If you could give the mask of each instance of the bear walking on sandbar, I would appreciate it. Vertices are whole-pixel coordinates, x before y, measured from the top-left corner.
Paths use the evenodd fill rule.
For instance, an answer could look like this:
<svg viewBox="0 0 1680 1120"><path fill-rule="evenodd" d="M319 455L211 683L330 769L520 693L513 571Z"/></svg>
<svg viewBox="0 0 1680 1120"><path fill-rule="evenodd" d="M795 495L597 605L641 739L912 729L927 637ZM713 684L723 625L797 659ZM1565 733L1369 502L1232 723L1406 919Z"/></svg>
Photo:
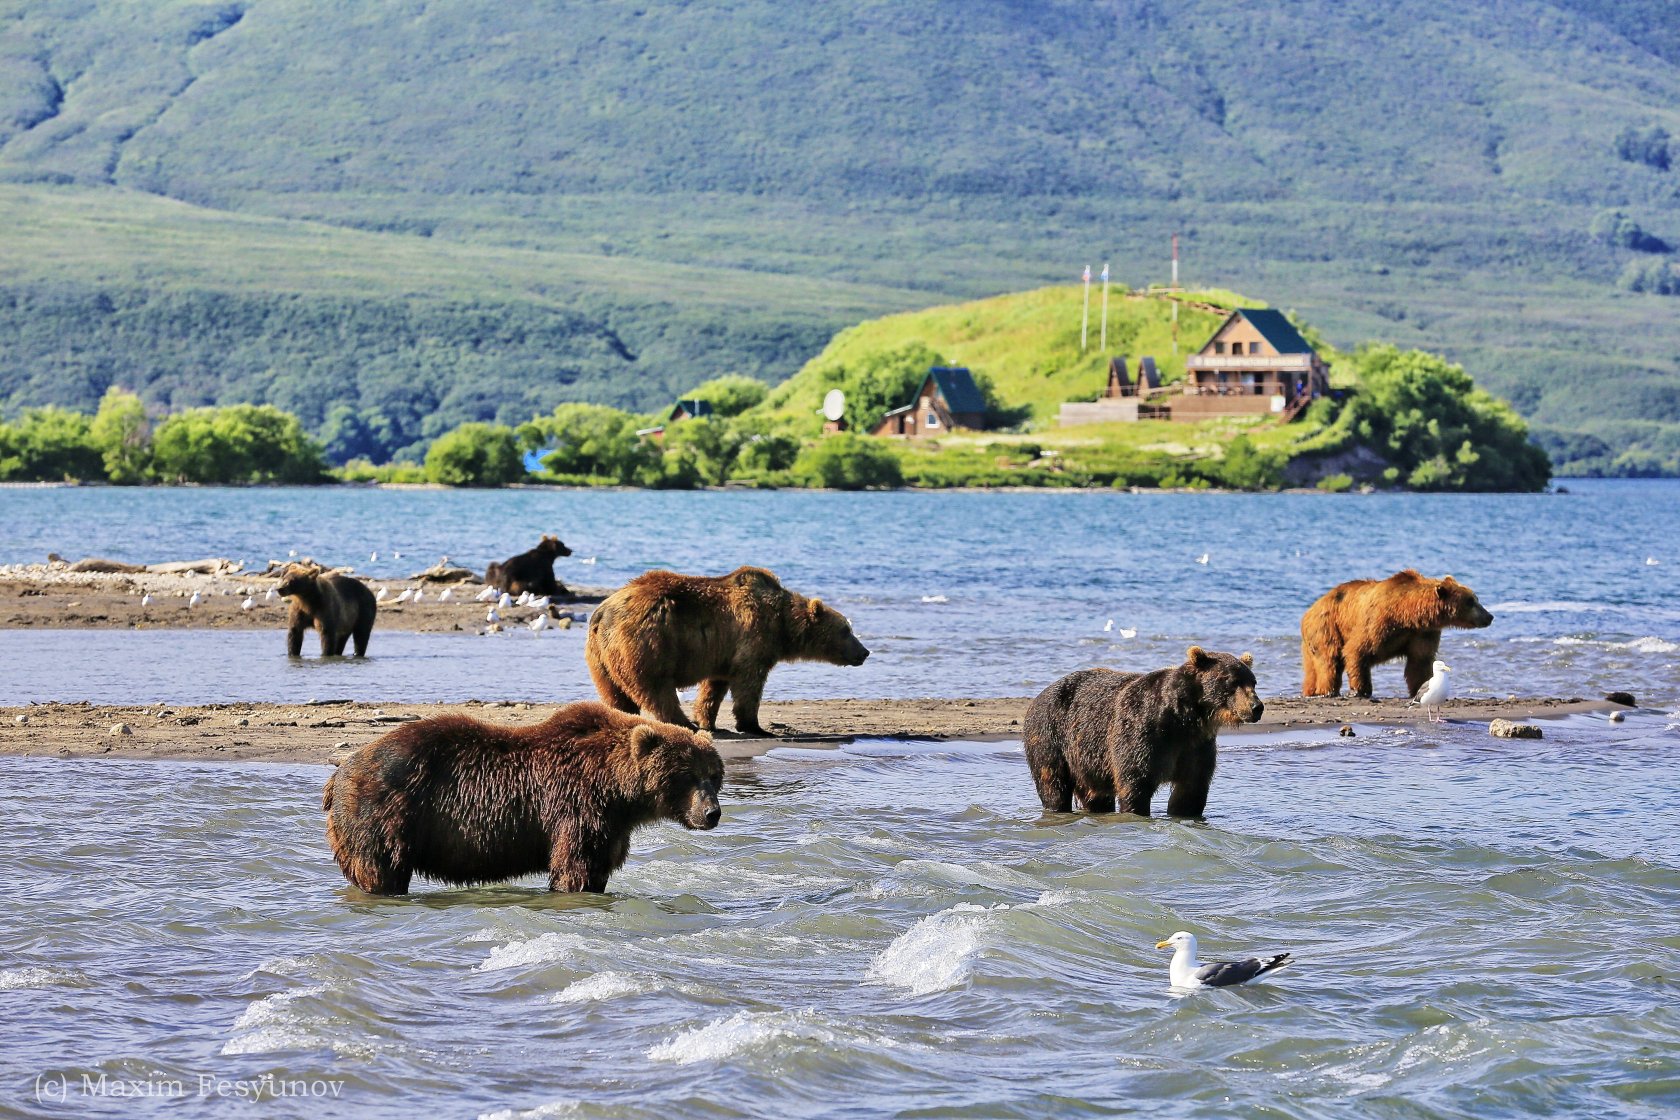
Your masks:
<svg viewBox="0 0 1680 1120"><path fill-rule="evenodd" d="M364 657L377 612L377 597L360 581L344 574L328 573L312 565L292 564L283 569L277 592L290 600L288 619L288 657L301 657L304 632L312 628L318 632L321 656L342 656L347 643L354 639L354 656Z"/></svg>
<svg viewBox="0 0 1680 1120"><path fill-rule="evenodd" d="M458 716L440 716L402 725L351 754L327 782L323 798L329 844L345 877L360 889L377 894L405 894L414 874L454 884L486 883L546 870L551 891L600 893L627 857L632 831L646 823L670 819L690 829L710 830L721 818L722 761L707 735L616 712L594 701L566 704L541 724L512 728Z"/></svg>
<svg viewBox="0 0 1680 1120"><path fill-rule="evenodd" d="M524 592L556 599L569 597L570 591L554 577L553 564L556 558L571 555L571 550L557 537L544 535L536 547L499 563L493 562L487 567L483 583L507 594L518 595Z"/></svg>
<svg viewBox="0 0 1680 1120"><path fill-rule="evenodd" d="M1075 800L1088 812L1118 811L1147 816L1153 794L1163 783L1173 785L1166 812L1174 817L1202 816L1216 765L1216 736L1220 725L1259 721L1263 712L1250 656L1211 652L1192 645L1183 664L1143 674L1096 669L1078 671L1055 681L1030 703L1024 723L1024 745L1035 786L1046 811L1071 812Z"/></svg>
<svg viewBox="0 0 1680 1120"><path fill-rule="evenodd" d="M1371 670L1375 665L1404 657L1407 695L1412 697L1430 679L1439 649L1442 628L1487 628L1494 620L1472 591L1449 576L1437 581L1408 568L1381 581L1367 579L1344 582L1322 596L1305 612L1301 621L1304 696L1339 696L1344 669L1350 691L1362 698L1372 697Z"/></svg>
<svg viewBox="0 0 1680 1120"><path fill-rule="evenodd" d="M591 617L585 652L589 669L603 701L618 709L685 726L713 730L725 692L731 692L737 731L763 737L758 711L766 678L776 663L793 660L813 660L848 666L862 665L870 653L855 636L846 617L821 602L785 589L771 571L744 566L723 577L689 576L654 570L634 579L606 599ZM683 714L677 690L699 684L694 724Z"/></svg>

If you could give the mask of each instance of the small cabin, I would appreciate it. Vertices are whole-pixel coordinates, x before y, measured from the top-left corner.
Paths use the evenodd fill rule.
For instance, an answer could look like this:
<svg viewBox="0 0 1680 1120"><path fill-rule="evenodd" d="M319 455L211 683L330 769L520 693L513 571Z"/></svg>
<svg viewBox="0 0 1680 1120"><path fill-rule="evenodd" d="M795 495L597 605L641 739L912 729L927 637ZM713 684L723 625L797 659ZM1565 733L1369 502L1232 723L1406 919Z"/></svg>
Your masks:
<svg viewBox="0 0 1680 1120"><path fill-rule="evenodd" d="M1126 356L1117 356L1110 359L1107 384L1102 396L1094 402L1066 402L1061 405L1057 421L1062 427L1109 422L1134 422L1140 418L1140 401L1161 391L1161 382L1159 370L1152 355L1140 359L1135 382L1128 373Z"/></svg>
<svg viewBox="0 0 1680 1120"><path fill-rule="evenodd" d="M1267 309L1239 309L1232 311L1200 350L1187 358L1183 396L1171 400L1172 419L1180 420L1219 416L1277 413L1291 419L1310 401L1329 392L1328 367L1281 312Z"/></svg>
<svg viewBox="0 0 1680 1120"><path fill-rule="evenodd" d="M910 403L887 412L871 434L879 436L895 436L909 438L930 438L957 428L984 429L986 420L984 399L969 370L963 367L931 367Z"/></svg>
<svg viewBox="0 0 1680 1120"><path fill-rule="evenodd" d="M694 399L679 399L675 404L668 415L666 422L668 424L690 419L707 418L715 415L710 401Z"/></svg>

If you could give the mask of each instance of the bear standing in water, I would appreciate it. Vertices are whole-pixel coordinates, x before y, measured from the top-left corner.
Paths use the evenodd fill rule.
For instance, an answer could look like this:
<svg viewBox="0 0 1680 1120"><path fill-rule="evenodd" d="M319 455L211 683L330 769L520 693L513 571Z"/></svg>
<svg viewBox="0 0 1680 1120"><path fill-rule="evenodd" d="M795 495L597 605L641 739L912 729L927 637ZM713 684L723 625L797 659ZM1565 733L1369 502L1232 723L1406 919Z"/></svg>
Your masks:
<svg viewBox="0 0 1680 1120"><path fill-rule="evenodd" d="M1216 736L1220 725L1259 721L1263 712L1250 657L1208 652L1192 645L1183 664L1145 674L1122 673L1104 669L1083 670L1057 680L1030 703L1024 725L1024 745L1033 780L1046 811L1071 812L1075 798L1086 811L1149 815L1151 797L1162 783L1173 787L1166 811L1172 816L1195 817L1203 815L1216 764Z"/></svg>
<svg viewBox="0 0 1680 1120"><path fill-rule="evenodd" d="M364 657L377 612L377 597L360 581L344 574L327 574L317 567L293 563L283 570L277 592L290 600L288 619L288 657L301 657L303 634L312 627L318 632L321 656L342 656L347 643L354 639L354 656Z"/></svg>
<svg viewBox="0 0 1680 1120"><path fill-rule="evenodd" d="M329 843L345 878L368 893L405 894L414 873L454 884L485 883L546 870L552 891L604 893L610 874L626 861L632 832L643 824L669 819L691 829L710 830L722 817L717 795L723 780L722 760L705 735L615 712L593 701L564 705L543 724L510 728L459 716L440 716L403 725L352 753L327 782L323 797Z"/></svg>
<svg viewBox="0 0 1680 1120"><path fill-rule="evenodd" d="M586 646L586 662L603 701L618 709L685 726L713 730L725 692L731 692L737 731L763 737L758 711L769 670L784 660L813 660L848 666L862 665L870 653L854 635L847 618L821 602L785 589L770 571L743 566L722 577L687 576L667 571L651 571L633 580L605 600L591 617ZM693 723L682 713L677 690L700 684Z"/></svg>
<svg viewBox="0 0 1680 1120"><path fill-rule="evenodd" d="M1344 668L1350 691L1365 699L1372 696L1371 670L1377 664L1404 657L1407 697L1413 696L1431 678L1443 628L1485 628L1494 621L1472 590L1448 576L1439 580L1428 578L1409 568L1383 580L1358 580L1342 583L1317 600L1304 614L1301 623L1304 696L1339 695Z"/></svg>
<svg viewBox="0 0 1680 1120"><path fill-rule="evenodd" d="M487 567L483 583L508 594L518 595L524 592L558 599L570 596L568 589L555 578L552 565L556 558L571 555L571 550L557 537L544 535L536 547L500 563L493 562Z"/></svg>

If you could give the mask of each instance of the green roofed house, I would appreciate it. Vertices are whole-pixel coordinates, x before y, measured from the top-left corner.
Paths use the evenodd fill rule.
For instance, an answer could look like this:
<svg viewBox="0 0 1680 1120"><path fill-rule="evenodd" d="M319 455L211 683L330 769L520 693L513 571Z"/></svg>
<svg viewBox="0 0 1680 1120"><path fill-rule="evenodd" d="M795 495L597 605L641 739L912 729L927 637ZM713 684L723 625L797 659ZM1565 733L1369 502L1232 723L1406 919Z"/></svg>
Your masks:
<svg viewBox="0 0 1680 1120"><path fill-rule="evenodd" d="M1216 416L1279 414L1284 420L1293 419L1312 399L1329 393L1328 367L1285 316L1277 310L1235 309L1197 353L1187 357L1183 394L1166 398L1172 420L1195 420Z"/></svg>
<svg viewBox="0 0 1680 1120"><path fill-rule="evenodd" d="M709 417L713 415L713 409L710 401L695 399L678 399L668 416L666 423L674 423L689 419Z"/></svg>
<svg viewBox="0 0 1680 1120"><path fill-rule="evenodd" d="M956 428L984 429L986 417L986 407L982 395L969 370L963 367L936 367L931 368L911 402L886 413L872 433L878 436L897 436L909 438L928 438Z"/></svg>

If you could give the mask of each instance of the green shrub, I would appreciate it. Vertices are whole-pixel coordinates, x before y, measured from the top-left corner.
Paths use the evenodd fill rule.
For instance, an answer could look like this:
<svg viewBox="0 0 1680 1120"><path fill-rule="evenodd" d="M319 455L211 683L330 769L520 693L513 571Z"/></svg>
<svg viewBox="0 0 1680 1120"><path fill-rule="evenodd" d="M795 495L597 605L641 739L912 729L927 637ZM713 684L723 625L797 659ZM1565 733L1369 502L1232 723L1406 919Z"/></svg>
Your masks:
<svg viewBox="0 0 1680 1120"><path fill-rule="evenodd" d="M731 418L761 403L767 396L769 389L764 383L753 378L737 374L728 374L705 382L681 395L681 399L693 399L706 401L711 404L715 415L721 418Z"/></svg>
<svg viewBox="0 0 1680 1120"><path fill-rule="evenodd" d="M142 402L135 393L112 386L106 392L91 423L90 434L94 443L100 450L104 475L111 482L121 484L136 484L145 480L151 467L151 425Z"/></svg>
<svg viewBox="0 0 1680 1120"><path fill-rule="evenodd" d="M1596 215L1589 227L1590 234L1597 240L1611 247L1628 249L1640 252L1661 253L1668 251L1669 247L1663 240L1647 232L1621 210L1612 209L1603 211Z"/></svg>
<svg viewBox="0 0 1680 1120"><path fill-rule="evenodd" d="M792 469L793 476L805 486L848 490L901 486L905 480L898 455L879 440L847 432L830 435L805 448L799 455Z"/></svg>
<svg viewBox="0 0 1680 1120"><path fill-rule="evenodd" d="M93 437L89 417L54 406L26 411L17 423L0 428L0 480L81 481L102 479L104 475L102 454Z"/></svg>
<svg viewBox="0 0 1680 1120"><path fill-rule="evenodd" d="M565 404L557 407L552 414L535 418L519 428L519 438L525 449L548 452L542 457L542 478L563 481L593 481L627 485L653 485L662 475L659 447L635 434L644 421L619 409L589 404Z"/></svg>
<svg viewBox="0 0 1680 1120"><path fill-rule="evenodd" d="M1338 473L1321 478L1317 484L1317 489L1330 493L1342 493L1352 488L1354 484L1354 479L1346 473Z"/></svg>
<svg viewBox="0 0 1680 1120"><path fill-rule="evenodd" d="M1281 487L1286 459L1281 453L1257 449L1246 435L1239 435L1227 446L1224 458L1209 467L1219 482L1229 488L1243 490L1273 490Z"/></svg>
<svg viewBox="0 0 1680 1120"><path fill-rule="evenodd" d="M523 480L526 475L518 436L512 428L484 423L471 422L463 424L435 440L425 456L425 474L429 481L449 486L496 487Z"/></svg>
<svg viewBox="0 0 1680 1120"><path fill-rule="evenodd" d="M1651 294L1669 296L1680 295L1680 262L1665 260L1630 261L1618 278L1618 285L1625 290Z"/></svg>
<svg viewBox="0 0 1680 1120"><path fill-rule="evenodd" d="M1643 164L1658 170L1669 170L1671 163L1670 135L1662 126L1652 124L1644 130L1627 126L1615 137L1615 151L1622 160Z"/></svg>
<svg viewBox="0 0 1680 1120"><path fill-rule="evenodd" d="M159 425L153 438L151 472L159 481L208 484L317 483L324 478L325 466L321 448L307 437L296 417L268 405L236 405L193 409L169 417Z"/></svg>

